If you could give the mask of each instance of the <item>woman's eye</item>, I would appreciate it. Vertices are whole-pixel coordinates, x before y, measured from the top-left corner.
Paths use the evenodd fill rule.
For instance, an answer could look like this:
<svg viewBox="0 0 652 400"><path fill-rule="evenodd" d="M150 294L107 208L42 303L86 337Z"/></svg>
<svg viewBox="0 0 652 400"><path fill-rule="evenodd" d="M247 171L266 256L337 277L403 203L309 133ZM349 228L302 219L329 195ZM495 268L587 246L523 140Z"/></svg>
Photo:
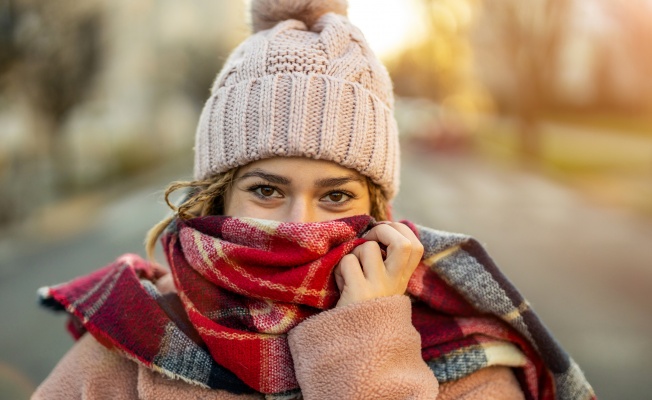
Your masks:
<svg viewBox="0 0 652 400"><path fill-rule="evenodd" d="M330 202L337 203L341 203L347 201L351 196L346 194L346 193L337 191L339 192L332 192L326 195L325 198Z"/></svg>
<svg viewBox="0 0 652 400"><path fill-rule="evenodd" d="M276 191L273 187L267 186L261 186L257 188L256 187L255 192L258 194L263 197L270 197L274 195Z"/></svg>

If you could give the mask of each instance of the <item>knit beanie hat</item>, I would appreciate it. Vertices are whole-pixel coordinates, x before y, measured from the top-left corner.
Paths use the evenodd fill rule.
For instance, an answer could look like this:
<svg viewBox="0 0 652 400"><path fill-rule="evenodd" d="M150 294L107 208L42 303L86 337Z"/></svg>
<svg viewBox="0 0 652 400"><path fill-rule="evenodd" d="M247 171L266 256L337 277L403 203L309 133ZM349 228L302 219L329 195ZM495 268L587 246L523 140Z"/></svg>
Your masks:
<svg viewBox="0 0 652 400"><path fill-rule="evenodd" d="M195 152L195 179L199 180L257 160L274 157L304 157L332 161L361 173L379 185L388 199L392 199L398 190L399 152L396 122L393 115L392 85L387 71L371 51L362 34L346 17L347 0L251 0L251 17L254 34L244 41L228 58L211 89L211 95L204 106L196 133Z"/></svg>

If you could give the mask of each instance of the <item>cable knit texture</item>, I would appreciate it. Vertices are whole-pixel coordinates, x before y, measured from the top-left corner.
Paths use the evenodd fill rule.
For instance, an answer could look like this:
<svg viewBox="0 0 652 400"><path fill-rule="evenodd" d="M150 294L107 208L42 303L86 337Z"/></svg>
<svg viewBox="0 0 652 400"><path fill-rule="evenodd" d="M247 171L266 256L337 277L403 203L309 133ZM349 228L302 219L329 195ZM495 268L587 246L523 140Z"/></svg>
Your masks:
<svg viewBox="0 0 652 400"><path fill-rule="evenodd" d="M252 18L255 26L272 28L257 32L242 43L230 56L213 84L211 95L203 108L196 134L195 153L195 179L202 179L257 160L278 156L289 157L303 157L328 160L358 171L379 185L390 200L398 190L399 156L397 129L393 113L393 98L391 81L386 70L369 48L363 35L344 15L346 8L346 1L267 1L253 0L252 5ZM275 21L273 19L298 18Z"/></svg>

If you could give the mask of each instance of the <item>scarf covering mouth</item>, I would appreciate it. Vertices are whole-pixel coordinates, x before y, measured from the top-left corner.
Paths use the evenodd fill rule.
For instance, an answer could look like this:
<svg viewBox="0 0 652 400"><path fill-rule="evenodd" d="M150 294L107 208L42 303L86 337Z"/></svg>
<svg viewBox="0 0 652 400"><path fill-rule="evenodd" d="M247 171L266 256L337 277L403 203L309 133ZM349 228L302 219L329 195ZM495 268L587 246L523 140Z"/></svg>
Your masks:
<svg viewBox="0 0 652 400"><path fill-rule="evenodd" d="M237 393L259 392L284 397L299 393L287 340L287 332L310 316L334 307L340 297L332 271L343 257L365 241L362 235L377 224L370 216L358 216L317 223L291 223L235 217L211 216L173 222L163 235L162 242L178 294L161 294L153 283L167 271L133 254L126 254L100 270L60 285L41 288L38 293L43 304L54 309L67 311L72 315L68 327L75 339L88 331L102 344L155 371L200 386ZM422 338L422 356L440 383L458 380L482 368L495 365L513 367L526 399L596 399L595 394L577 365L559 346L524 299L499 270L478 242L467 236L434 230L405 222L417 235L425 248L424 257L409 281L408 294L413 300L412 321Z"/></svg>

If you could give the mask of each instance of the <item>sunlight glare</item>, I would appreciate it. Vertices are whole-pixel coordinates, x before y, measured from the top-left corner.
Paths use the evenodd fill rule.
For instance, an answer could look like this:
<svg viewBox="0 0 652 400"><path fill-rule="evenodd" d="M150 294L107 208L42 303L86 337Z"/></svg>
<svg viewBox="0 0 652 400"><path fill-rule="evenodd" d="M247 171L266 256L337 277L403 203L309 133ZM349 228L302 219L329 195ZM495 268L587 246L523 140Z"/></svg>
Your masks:
<svg viewBox="0 0 652 400"><path fill-rule="evenodd" d="M364 34L372 50L381 58L387 57L398 51L408 42L415 39L421 33L422 23L417 12L416 0L350 0L348 14L350 19Z"/></svg>

